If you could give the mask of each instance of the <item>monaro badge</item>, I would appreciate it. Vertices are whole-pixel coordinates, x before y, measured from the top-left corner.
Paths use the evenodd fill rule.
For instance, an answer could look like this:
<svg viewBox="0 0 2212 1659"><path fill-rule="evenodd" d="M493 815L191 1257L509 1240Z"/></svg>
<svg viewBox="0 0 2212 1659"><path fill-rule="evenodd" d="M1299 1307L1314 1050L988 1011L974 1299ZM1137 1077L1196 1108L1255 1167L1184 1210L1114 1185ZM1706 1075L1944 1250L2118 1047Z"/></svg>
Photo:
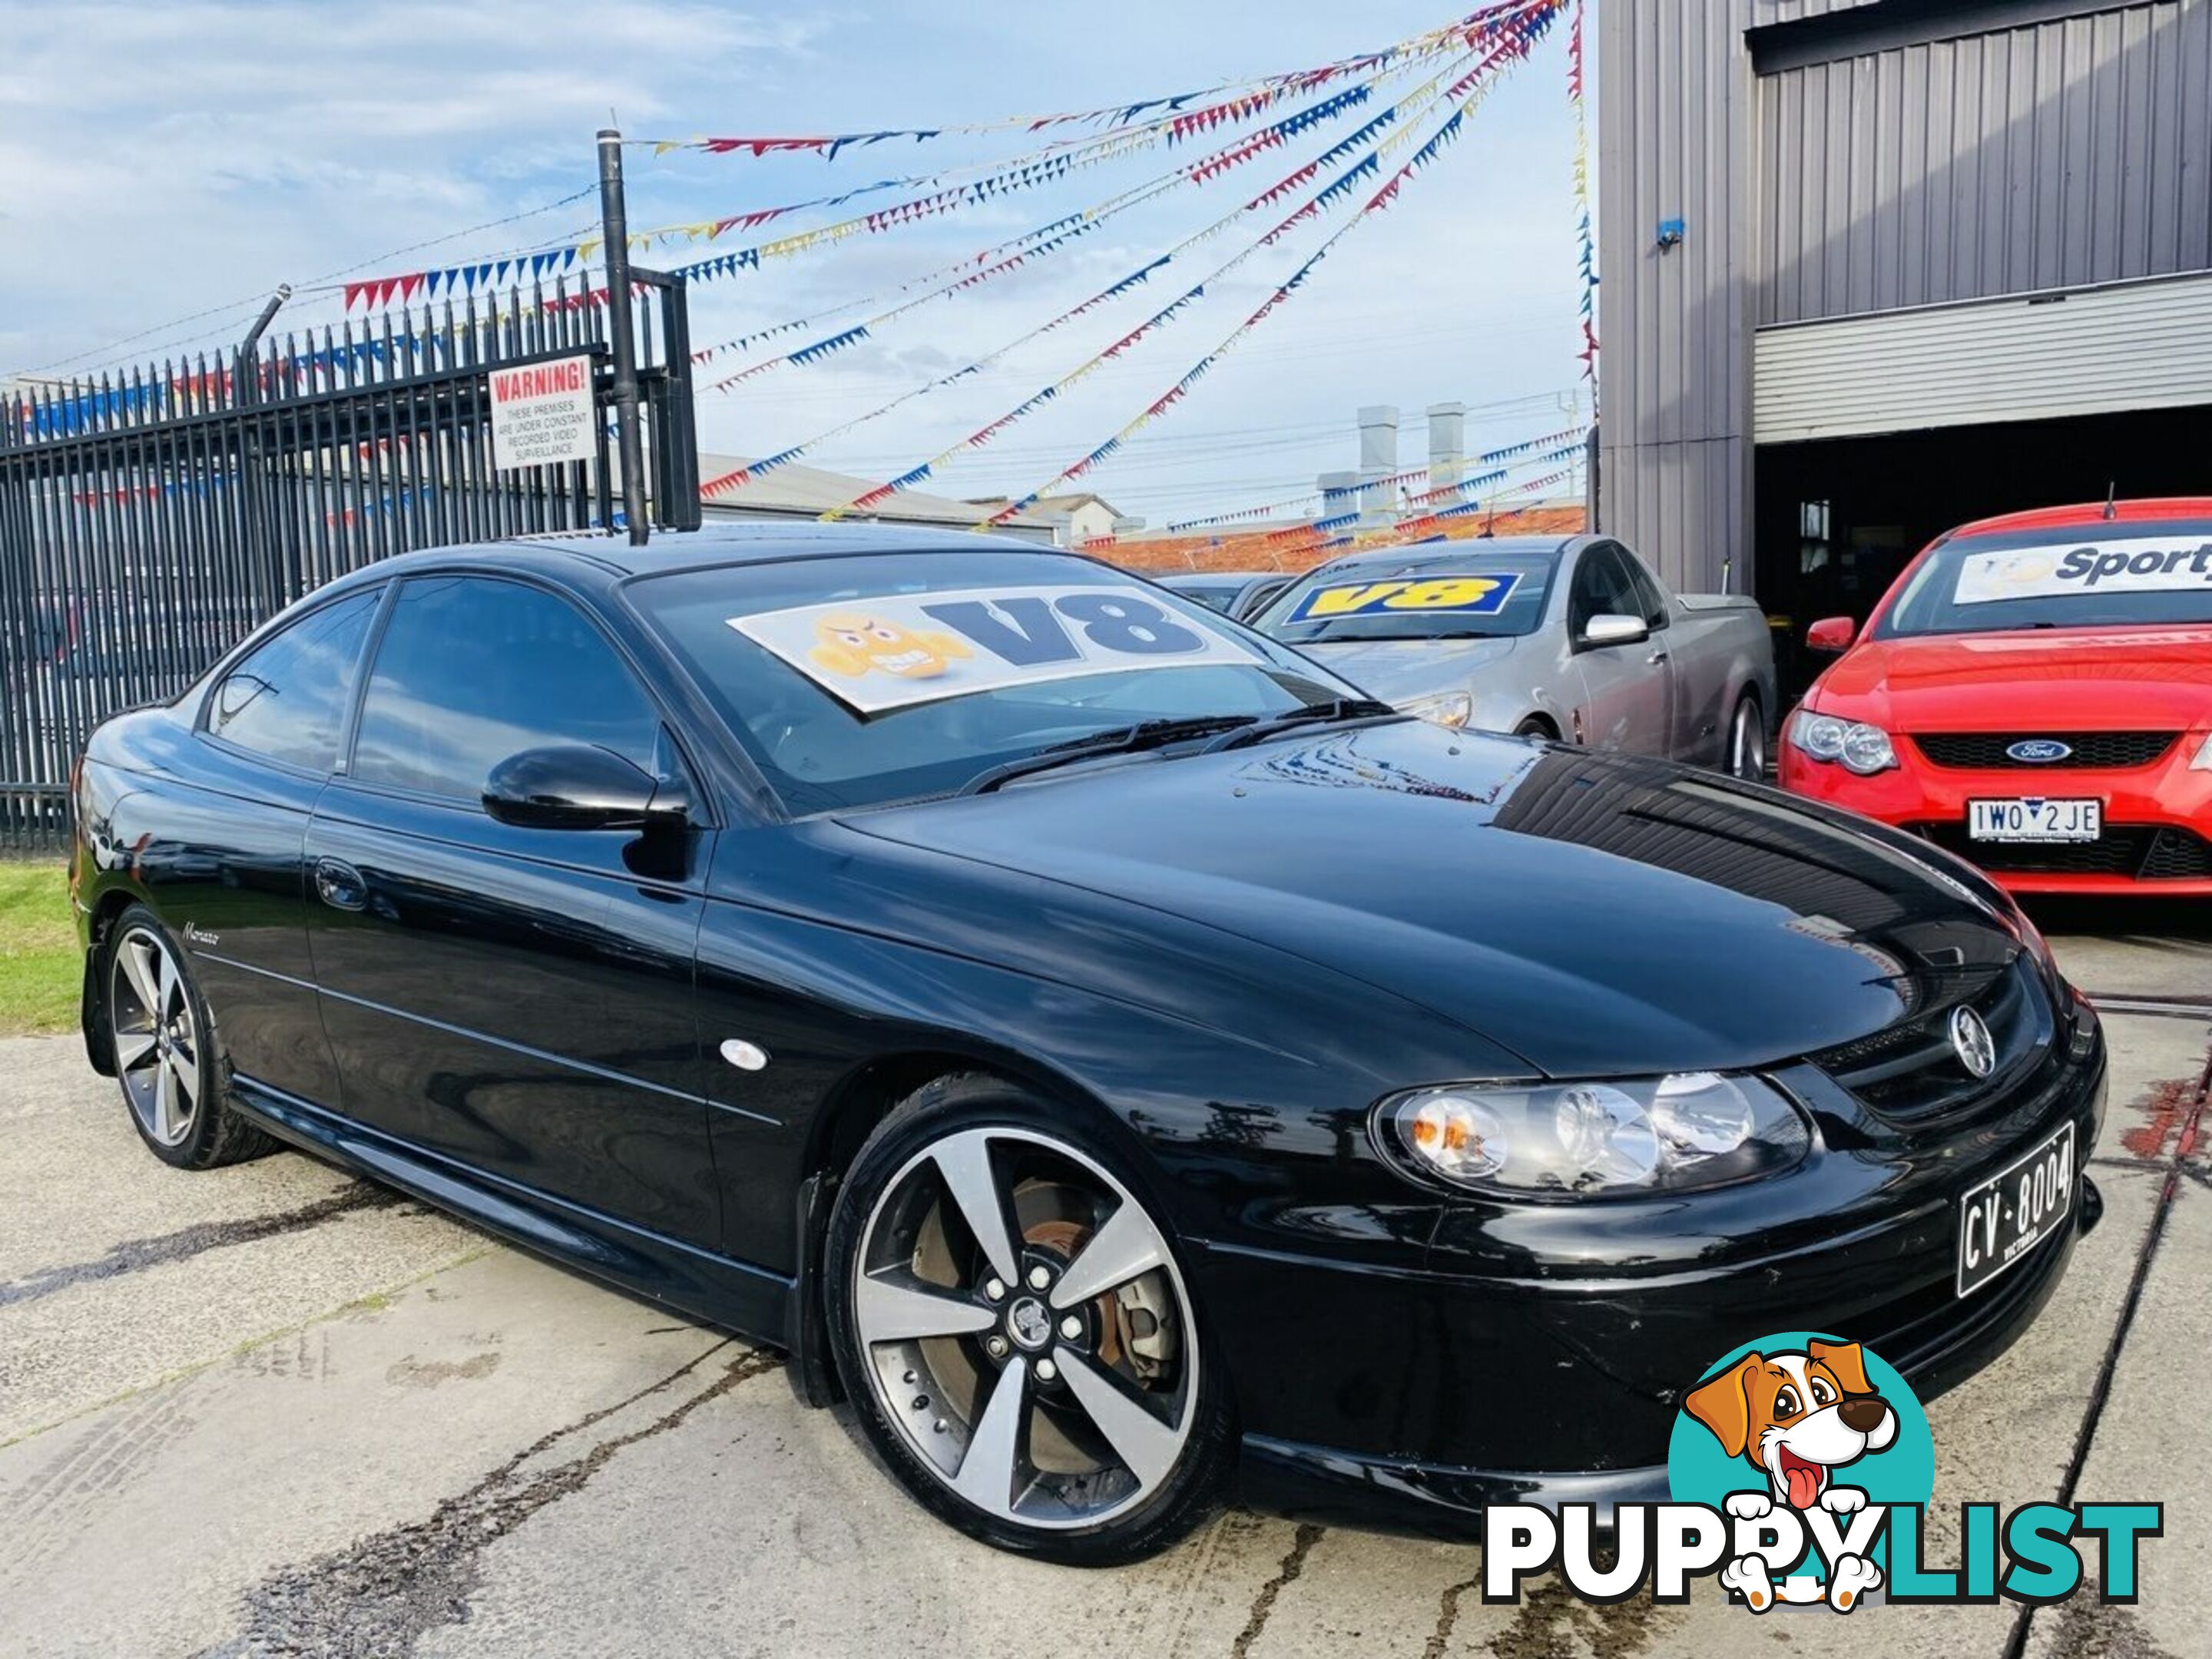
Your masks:
<svg viewBox="0 0 2212 1659"><path fill-rule="evenodd" d="M2004 752L2012 760L2024 763L2040 764L2054 763L2069 758L2074 752L2071 746L2059 740L2046 738L2029 738L2011 744Z"/></svg>

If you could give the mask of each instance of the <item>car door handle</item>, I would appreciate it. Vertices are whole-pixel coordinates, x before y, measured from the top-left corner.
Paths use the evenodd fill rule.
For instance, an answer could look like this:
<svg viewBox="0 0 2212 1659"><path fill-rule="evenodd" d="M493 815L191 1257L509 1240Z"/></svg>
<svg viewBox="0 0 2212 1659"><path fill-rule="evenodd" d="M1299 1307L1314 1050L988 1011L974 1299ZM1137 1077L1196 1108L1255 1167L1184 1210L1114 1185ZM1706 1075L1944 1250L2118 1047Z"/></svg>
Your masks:
<svg viewBox="0 0 2212 1659"><path fill-rule="evenodd" d="M1648 665L1655 665L1668 660L1669 653L1664 648L1652 652L1646 659Z"/></svg>
<svg viewBox="0 0 2212 1659"><path fill-rule="evenodd" d="M364 878L352 866L335 859L319 859L313 871L317 894L325 904L344 911L360 911L367 906L368 889Z"/></svg>

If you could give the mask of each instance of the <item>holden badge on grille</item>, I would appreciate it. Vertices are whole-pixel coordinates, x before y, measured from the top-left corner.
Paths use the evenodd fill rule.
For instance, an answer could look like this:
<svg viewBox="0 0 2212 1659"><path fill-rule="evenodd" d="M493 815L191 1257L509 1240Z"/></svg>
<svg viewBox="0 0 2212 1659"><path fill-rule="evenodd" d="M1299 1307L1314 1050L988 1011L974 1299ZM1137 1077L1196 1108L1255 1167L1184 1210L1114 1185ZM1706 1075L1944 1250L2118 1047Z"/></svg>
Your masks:
<svg viewBox="0 0 2212 1659"><path fill-rule="evenodd" d="M1961 1064L1970 1074L1978 1079L1988 1077L1996 1067L1996 1047L1994 1038L1982 1018L1971 1007L1961 1006L1954 1009L1949 1018L1949 1038Z"/></svg>

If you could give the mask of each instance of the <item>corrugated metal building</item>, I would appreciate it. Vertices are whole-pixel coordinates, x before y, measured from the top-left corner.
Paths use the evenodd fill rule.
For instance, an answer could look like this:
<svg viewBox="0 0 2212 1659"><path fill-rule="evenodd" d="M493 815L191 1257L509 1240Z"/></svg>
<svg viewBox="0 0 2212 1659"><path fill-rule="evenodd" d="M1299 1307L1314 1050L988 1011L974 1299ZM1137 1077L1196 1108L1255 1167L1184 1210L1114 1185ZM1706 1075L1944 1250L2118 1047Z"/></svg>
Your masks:
<svg viewBox="0 0 2212 1659"><path fill-rule="evenodd" d="M1601 440L1602 523L1645 551L1680 586L1753 590L1798 634L1814 616L1866 611L1908 554L1948 526L1987 513L2103 495L2212 491L2212 0L1597 0L1604 418Z"/></svg>

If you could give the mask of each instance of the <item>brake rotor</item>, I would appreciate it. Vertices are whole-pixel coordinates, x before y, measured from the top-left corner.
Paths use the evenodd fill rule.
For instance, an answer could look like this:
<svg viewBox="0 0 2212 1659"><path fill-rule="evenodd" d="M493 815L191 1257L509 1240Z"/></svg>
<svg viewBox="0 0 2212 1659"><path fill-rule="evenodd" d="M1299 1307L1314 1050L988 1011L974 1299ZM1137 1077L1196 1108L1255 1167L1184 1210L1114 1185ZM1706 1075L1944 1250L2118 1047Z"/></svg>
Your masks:
<svg viewBox="0 0 2212 1659"><path fill-rule="evenodd" d="M1095 1230L1073 1219L1059 1218L1037 1221L1024 1230L1024 1242L1058 1256L1064 1264L1073 1261ZM1100 1359L1109 1365L1119 1365L1123 1356L1122 1331L1119 1305L1115 1294L1109 1290L1091 1301L1098 1335L1097 1351Z"/></svg>

